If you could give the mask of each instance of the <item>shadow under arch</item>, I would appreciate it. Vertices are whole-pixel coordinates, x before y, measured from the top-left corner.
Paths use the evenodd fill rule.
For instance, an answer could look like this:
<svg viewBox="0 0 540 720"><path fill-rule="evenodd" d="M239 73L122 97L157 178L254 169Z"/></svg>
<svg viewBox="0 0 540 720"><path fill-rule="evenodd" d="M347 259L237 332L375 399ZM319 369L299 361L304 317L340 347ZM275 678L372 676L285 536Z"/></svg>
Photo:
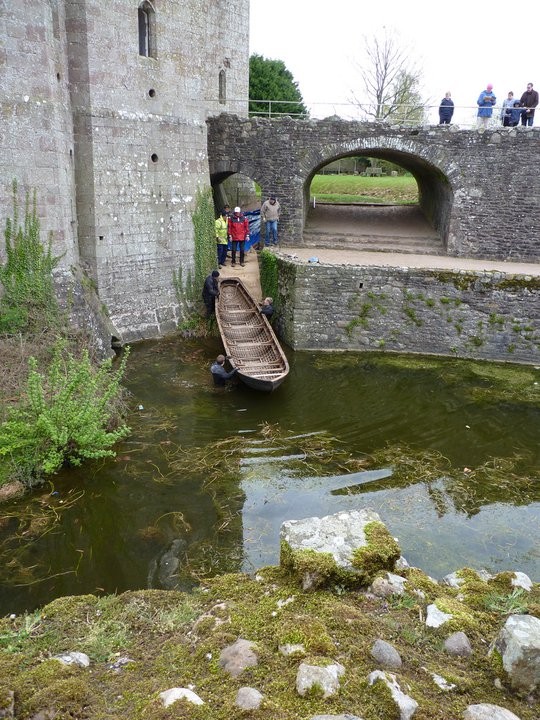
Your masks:
<svg viewBox="0 0 540 720"><path fill-rule="evenodd" d="M240 172L235 170L229 170L216 173L210 175L210 179L216 215L227 203L232 208L238 205L244 210L250 210L260 206L260 202L256 187L257 180L244 172Z"/></svg>
<svg viewBox="0 0 540 720"><path fill-rule="evenodd" d="M454 194L450 178L430 161L420 155L398 149L394 147L382 147L378 144L360 141L353 149L349 147L346 151L335 148L320 149L326 154L324 158L319 154L318 158L313 158L314 164L308 173L304 182L304 230L307 222L310 202L310 189L313 178L321 169L330 163L346 157L363 156L389 161L403 168L413 176L418 186L418 206L422 214L441 240L443 251L447 252L451 215L454 198Z"/></svg>

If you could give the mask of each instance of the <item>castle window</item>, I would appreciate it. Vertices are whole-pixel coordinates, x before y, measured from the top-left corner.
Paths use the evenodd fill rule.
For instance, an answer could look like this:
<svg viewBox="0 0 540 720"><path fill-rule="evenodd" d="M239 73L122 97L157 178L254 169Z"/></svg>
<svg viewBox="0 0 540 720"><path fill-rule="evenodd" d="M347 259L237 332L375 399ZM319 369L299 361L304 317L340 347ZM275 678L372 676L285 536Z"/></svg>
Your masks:
<svg viewBox="0 0 540 720"><path fill-rule="evenodd" d="M139 46L139 56L156 58L155 27L155 11L151 3L147 0L140 4L138 11L138 24Z"/></svg>
<svg viewBox="0 0 540 720"><path fill-rule="evenodd" d="M219 74L219 104L226 104L226 75L225 70L221 70Z"/></svg>

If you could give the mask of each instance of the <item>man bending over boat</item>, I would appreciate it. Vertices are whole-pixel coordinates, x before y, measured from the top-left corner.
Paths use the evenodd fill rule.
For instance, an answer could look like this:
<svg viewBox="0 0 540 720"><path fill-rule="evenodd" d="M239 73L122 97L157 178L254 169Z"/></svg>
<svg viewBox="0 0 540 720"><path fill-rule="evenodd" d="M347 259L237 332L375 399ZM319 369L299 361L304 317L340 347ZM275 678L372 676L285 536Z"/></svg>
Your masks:
<svg viewBox="0 0 540 720"><path fill-rule="evenodd" d="M237 368L233 368L230 372L227 372L224 367L226 357L221 354L217 356L216 360L211 367L211 372L215 386L219 386L222 387L226 385L226 381L233 377L237 373Z"/></svg>
<svg viewBox="0 0 540 720"><path fill-rule="evenodd" d="M207 317L211 317L215 312L215 304L216 300L219 296L219 291L218 278L220 274L217 270L215 270L205 278L202 292L202 296L206 309Z"/></svg>
<svg viewBox="0 0 540 720"><path fill-rule="evenodd" d="M266 316L269 321L272 316L274 311L273 304L273 298L269 297L265 297L263 301L262 305L260 309L260 313Z"/></svg>

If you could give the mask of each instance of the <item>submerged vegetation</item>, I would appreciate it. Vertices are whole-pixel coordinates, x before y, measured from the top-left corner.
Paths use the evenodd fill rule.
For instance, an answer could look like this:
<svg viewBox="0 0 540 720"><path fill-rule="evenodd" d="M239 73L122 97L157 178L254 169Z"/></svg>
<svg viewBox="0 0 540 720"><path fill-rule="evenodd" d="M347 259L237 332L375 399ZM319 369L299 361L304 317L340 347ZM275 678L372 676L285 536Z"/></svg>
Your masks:
<svg viewBox="0 0 540 720"><path fill-rule="evenodd" d="M489 402L506 401L516 403L538 403L540 399L540 372L533 366L515 364L511 365L489 361L479 361L388 353L379 355L376 360L377 366L420 373L433 373L443 385L467 390L471 396L471 400L478 402ZM346 353L344 354L325 354L318 357L315 364L317 368L328 370L346 367L361 367L368 370L374 361L364 353Z"/></svg>

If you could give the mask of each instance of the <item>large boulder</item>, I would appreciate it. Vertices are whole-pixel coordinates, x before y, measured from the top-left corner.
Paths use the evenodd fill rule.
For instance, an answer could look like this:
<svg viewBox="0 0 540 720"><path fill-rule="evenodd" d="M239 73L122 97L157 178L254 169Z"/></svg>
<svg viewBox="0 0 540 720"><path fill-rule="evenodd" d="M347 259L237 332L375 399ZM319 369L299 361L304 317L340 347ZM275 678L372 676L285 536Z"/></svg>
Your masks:
<svg viewBox="0 0 540 720"><path fill-rule="evenodd" d="M507 675L509 683L513 689L519 692L535 692L540 684L540 620L534 616L522 615L512 615L507 620L504 626L490 648L490 653L496 652L500 654L504 670Z"/></svg>
<svg viewBox="0 0 540 720"><path fill-rule="evenodd" d="M502 707L487 703L481 704L469 705L463 713L463 720L520 720L519 717L510 711Z"/></svg>
<svg viewBox="0 0 540 720"><path fill-rule="evenodd" d="M391 570L401 553L397 542L390 534L378 516L373 510L365 509L357 511L344 511L328 516L286 521L281 526L281 566L298 577L304 590L308 590L335 584L351 586L366 585L379 571Z"/></svg>

